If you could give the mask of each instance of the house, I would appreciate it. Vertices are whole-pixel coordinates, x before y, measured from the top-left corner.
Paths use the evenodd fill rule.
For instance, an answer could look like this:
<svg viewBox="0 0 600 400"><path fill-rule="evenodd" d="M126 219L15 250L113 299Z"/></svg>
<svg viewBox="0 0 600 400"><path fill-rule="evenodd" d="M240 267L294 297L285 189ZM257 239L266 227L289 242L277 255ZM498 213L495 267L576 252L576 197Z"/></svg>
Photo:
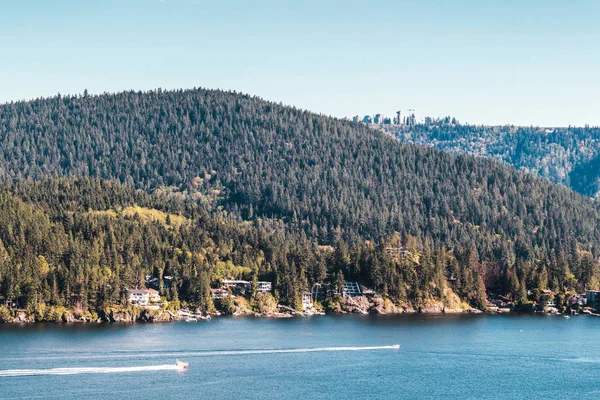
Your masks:
<svg viewBox="0 0 600 400"><path fill-rule="evenodd" d="M401 255L406 256L411 254L411 253L407 248L403 247L388 247L384 249L385 253L389 255Z"/></svg>
<svg viewBox="0 0 600 400"><path fill-rule="evenodd" d="M360 296L361 294L360 285L356 282L345 281L344 283L343 294L345 296Z"/></svg>
<svg viewBox="0 0 600 400"><path fill-rule="evenodd" d="M596 306L600 301L600 291L598 290L586 290L586 294L585 295L587 303L587 305L592 306Z"/></svg>
<svg viewBox="0 0 600 400"><path fill-rule="evenodd" d="M145 278L146 282L146 286L150 288L159 288L160 284L160 282L159 278L149 275L148 274Z"/></svg>
<svg viewBox="0 0 600 400"><path fill-rule="evenodd" d="M272 282L260 281L258 282L257 283L257 292L260 293L270 293L272 290Z"/></svg>
<svg viewBox="0 0 600 400"><path fill-rule="evenodd" d="M329 283L314 283L311 289L311 293L314 300L324 300L327 296L331 296L332 295L331 284Z"/></svg>
<svg viewBox="0 0 600 400"><path fill-rule="evenodd" d="M575 305L576 304L580 306L584 306L587 305L587 299L585 295L573 295L571 299L570 300L571 305Z"/></svg>
<svg viewBox="0 0 600 400"><path fill-rule="evenodd" d="M312 297L311 293L305 292L307 293L303 293L302 298L302 305L304 310L306 310L312 308L313 308L313 304Z"/></svg>
<svg viewBox="0 0 600 400"><path fill-rule="evenodd" d="M143 289L133 289L128 291L129 297L129 302L132 304L142 306L146 306L152 303L157 303L161 301L160 297L159 292L153 289L141 290Z"/></svg>
<svg viewBox="0 0 600 400"><path fill-rule="evenodd" d="M221 285L225 288L237 288L250 289L251 287L251 282L242 280L223 280Z"/></svg>
<svg viewBox="0 0 600 400"><path fill-rule="evenodd" d="M224 298L228 296L228 292L226 289L216 288L211 288L211 293L212 299L220 299Z"/></svg>
<svg viewBox="0 0 600 400"><path fill-rule="evenodd" d="M128 291L129 297L129 301L130 303L135 305L144 306L148 305L149 301L149 293L145 290L134 289Z"/></svg>
<svg viewBox="0 0 600 400"><path fill-rule="evenodd" d="M150 303L160 303L161 301L160 295L158 291L154 289L146 289L146 291L148 294Z"/></svg>
<svg viewBox="0 0 600 400"><path fill-rule="evenodd" d="M363 285L360 285L360 290L361 294L373 294L375 293L374 290Z"/></svg>

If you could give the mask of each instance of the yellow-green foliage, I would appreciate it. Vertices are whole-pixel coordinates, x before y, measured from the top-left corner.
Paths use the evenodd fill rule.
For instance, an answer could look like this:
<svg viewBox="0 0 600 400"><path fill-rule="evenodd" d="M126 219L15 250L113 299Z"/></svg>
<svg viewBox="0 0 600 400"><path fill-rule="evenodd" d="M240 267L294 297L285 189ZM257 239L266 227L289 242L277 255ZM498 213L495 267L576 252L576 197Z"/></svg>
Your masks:
<svg viewBox="0 0 600 400"><path fill-rule="evenodd" d="M0 322L8 322L12 320L13 318L13 314L6 306L2 305L0 305Z"/></svg>
<svg viewBox="0 0 600 400"><path fill-rule="evenodd" d="M168 225L177 228L184 224L189 222L187 218L175 214L171 214L163 212L159 210L136 206L131 206L124 209L121 214L125 217L131 218L137 214L143 222L152 222L157 221L163 223L161 224L167 225L167 217L169 217L170 221Z"/></svg>
<svg viewBox="0 0 600 400"><path fill-rule="evenodd" d="M216 267L213 274L213 279L216 280L242 278L243 276L251 273L251 268L243 266L237 266L233 264L230 260L226 261L227 262L219 261L216 263Z"/></svg>
<svg viewBox="0 0 600 400"><path fill-rule="evenodd" d="M139 218L142 222L147 223L157 221L166 226L177 228L189 222L188 218L178 215L164 212L156 209L152 209L135 205L127 207L121 210L114 210L112 209L99 211L97 210L89 210L88 215L103 216L113 218L121 217L126 218ZM169 223L167 223L167 219L170 219Z"/></svg>
<svg viewBox="0 0 600 400"><path fill-rule="evenodd" d="M66 310L64 307L58 306L47 306L45 311L44 320L50 322L59 322L63 320L63 316L65 315Z"/></svg>
<svg viewBox="0 0 600 400"><path fill-rule="evenodd" d="M265 294L258 294L254 301L253 307L257 312L267 314L272 313L277 311L277 303L274 297L271 294L267 293Z"/></svg>
<svg viewBox="0 0 600 400"><path fill-rule="evenodd" d="M63 321L63 318L71 312L66 308L62 306L55 306L47 305L43 303L36 303L34 304L30 304L28 308L28 315L34 317L35 321L40 322L59 322ZM91 313L87 312L89 313L91 317ZM2 319L0 316L0 320Z"/></svg>
<svg viewBox="0 0 600 400"><path fill-rule="evenodd" d="M449 287L448 287L443 290L442 300L445 306L449 308L456 309L467 309L472 307L468 303L464 301Z"/></svg>

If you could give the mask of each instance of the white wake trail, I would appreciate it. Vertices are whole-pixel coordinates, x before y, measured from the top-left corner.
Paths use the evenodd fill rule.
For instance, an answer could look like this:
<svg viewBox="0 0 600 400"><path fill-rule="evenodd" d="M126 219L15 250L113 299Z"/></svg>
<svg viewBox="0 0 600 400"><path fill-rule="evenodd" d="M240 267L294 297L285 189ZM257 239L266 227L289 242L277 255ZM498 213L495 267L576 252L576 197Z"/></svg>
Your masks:
<svg viewBox="0 0 600 400"><path fill-rule="evenodd" d="M347 351L358 351L381 350L394 350L399 349L400 345L391 345L387 346L380 346L344 347L331 347L309 348L278 349L265 349L243 350L232 350L210 351L199 353L189 353L187 354L202 355L241 355L264 354L296 353L326 352Z"/></svg>
<svg viewBox="0 0 600 400"><path fill-rule="evenodd" d="M114 373L137 372L159 371L166 370L180 370L177 366L171 364L167 365L144 366L126 367L87 367L65 368L35 369L0 370L0 377L32 376L43 375L65 375L88 374Z"/></svg>
<svg viewBox="0 0 600 400"><path fill-rule="evenodd" d="M326 352L344 352L361 351L384 350L396 350L400 348L400 345L389 345L387 346L359 346L303 348L275 349L222 350L181 352L177 353L147 354L127 354L107 356L73 357L55 357L58 358L70 359L97 358L123 358L151 356L197 357L214 356L224 356L272 354L301 353ZM165 365L143 366L123 367L88 367L66 368L32 369L24 369L0 370L0 377L30 376L43 375L65 375L88 374L117 373L140 372L171 370L179 370L180 368L173 364ZM47 357L47 359L53 359L53 357Z"/></svg>

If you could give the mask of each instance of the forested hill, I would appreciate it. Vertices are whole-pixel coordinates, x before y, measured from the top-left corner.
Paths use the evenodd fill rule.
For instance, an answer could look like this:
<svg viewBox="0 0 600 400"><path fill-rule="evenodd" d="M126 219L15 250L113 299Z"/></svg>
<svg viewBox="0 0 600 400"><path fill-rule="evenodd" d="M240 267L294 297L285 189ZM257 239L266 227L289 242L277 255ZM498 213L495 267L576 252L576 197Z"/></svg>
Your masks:
<svg viewBox="0 0 600 400"><path fill-rule="evenodd" d="M484 280L489 289L520 296L525 288L551 287L563 290L597 285L597 258L600 253L600 212L597 205L577 193L487 159L453 155L437 150L404 143L364 126L229 92L196 89L184 91L129 92L97 96L61 97L0 106L0 174L4 180L17 183L6 194L43 209L54 225L47 229L65 229L79 240L98 227L94 221L70 225L70 217L87 221L86 208L100 212L145 203L147 208L179 213L196 222L191 202L219 215L218 220L270 221L280 234L292 235L291 243L306 243L299 249L275 253L260 275L270 274L278 283L290 303L296 300L299 289L324 278L322 271L309 276L307 269L321 264L294 256L318 245L333 245L339 251L331 262L311 250L312 260L324 260L331 275L341 270L346 276L369 283L383 292L406 298L409 287L415 297L422 296L430 282L459 274L466 283L455 290L466 299L477 293L477 279ZM118 180L126 184L109 190L100 183L82 185L85 191L21 184L26 178L35 181L52 176L87 176ZM385 258L383 248L409 244L430 258L410 267ZM196 242L186 231L182 237L166 238L168 228L156 233L158 248L180 248ZM201 221L195 225L207 235L222 235L217 222L204 226ZM130 219L120 220L118 228L101 227L101 231L116 229L124 240ZM141 192L126 192L137 187L160 197L144 203ZM114 192L127 194L121 205L111 202ZM236 241L238 246L257 246L255 238ZM242 266L259 257L234 258ZM200 277L198 267L191 277L210 281L211 276ZM121 265L132 265L133 261L116 257ZM1 240L15 240L12 229ZM405 239L389 241L395 231ZM453 249L455 264L444 254ZM178 198L185 202L185 206L168 203ZM97 246L108 246L103 235ZM160 257L152 271L161 270ZM8 210L20 201L5 203ZM5 218L9 220L15 213L7 210Z"/></svg>
<svg viewBox="0 0 600 400"><path fill-rule="evenodd" d="M554 182L563 184L587 196L596 197L600 192L600 128L596 127L543 128L535 127L466 125L451 123L451 118L447 117L427 124L405 125L382 125L383 128L404 142L421 144L456 153L463 153L500 160L519 169L525 170L549 179Z"/></svg>
<svg viewBox="0 0 600 400"><path fill-rule="evenodd" d="M209 201L216 200L248 219L258 215L287 218L324 242L330 242L334 231L376 238L393 231L406 232L419 236L429 235L451 241L483 232L497 234L520 231L521 236L548 229L545 218L559 218L553 229L566 241L576 229L590 239L596 237L594 220L589 214L594 207L570 192L486 160L453 156L437 151L398 143L363 126L267 102L257 98L233 93L198 89L185 91L127 92L114 95L59 97L0 106L0 138L3 144L0 156L0 174L5 180L38 179L55 175L92 176L119 180L135 187L150 190L168 186L201 193ZM469 224L482 228L472 233Z"/></svg>

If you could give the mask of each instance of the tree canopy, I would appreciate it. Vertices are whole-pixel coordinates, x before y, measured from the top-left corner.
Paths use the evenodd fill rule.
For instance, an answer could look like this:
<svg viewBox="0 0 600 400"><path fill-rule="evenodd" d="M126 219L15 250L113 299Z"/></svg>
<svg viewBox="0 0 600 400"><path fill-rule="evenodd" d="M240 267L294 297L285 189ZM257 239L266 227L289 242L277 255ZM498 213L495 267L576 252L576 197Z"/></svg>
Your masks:
<svg viewBox="0 0 600 400"><path fill-rule="evenodd" d="M182 91L159 91L61 97L0 105L0 175L4 180L0 200L0 299L69 303L75 298L90 308L121 301L127 288L144 285L146 277L172 276L172 286L160 287L163 295L211 308L208 287L226 277L273 280L278 298L293 305L313 283L353 278L399 301L419 304L433 297L442 297L449 280L460 297L478 306L484 302L485 289L523 299L528 289L551 287L556 290L581 289L598 285L598 269L600 208L590 199L558 185L497 162L404 143L368 127L231 92L197 89Z"/></svg>

